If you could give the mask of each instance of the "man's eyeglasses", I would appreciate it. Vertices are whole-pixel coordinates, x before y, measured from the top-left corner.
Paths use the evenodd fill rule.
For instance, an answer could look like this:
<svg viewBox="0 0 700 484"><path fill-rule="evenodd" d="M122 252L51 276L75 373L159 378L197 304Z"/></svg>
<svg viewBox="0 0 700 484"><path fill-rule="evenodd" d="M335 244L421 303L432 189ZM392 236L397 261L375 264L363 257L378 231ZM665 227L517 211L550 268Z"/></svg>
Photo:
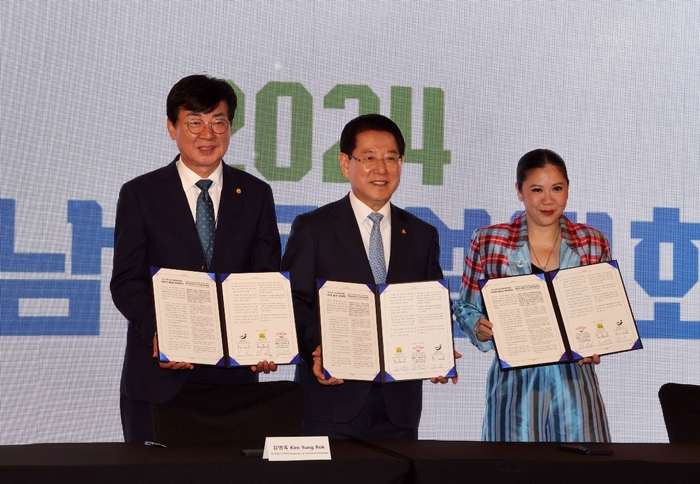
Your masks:
<svg viewBox="0 0 700 484"><path fill-rule="evenodd" d="M386 166L399 166L403 164L404 158L403 156L392 155L388 155L383 158L377 157L379 156L370 155L360 158L356 157L352 155L348 154L349 158L350 158L358 162L362 165L366 167L374 166L378 165L380 161L384 162Z"/></svg>
<svg viewBox="0 0 700 484"><path fill-rule="evenodd" d="M198 119L191 119L184 123L189 131L193 134L198 134L202 133L207 125L208 125L215 134L222 134L226 133L230 125L228 121L224 119L216 119L211 122L206 122L202 120Z"/></svg>

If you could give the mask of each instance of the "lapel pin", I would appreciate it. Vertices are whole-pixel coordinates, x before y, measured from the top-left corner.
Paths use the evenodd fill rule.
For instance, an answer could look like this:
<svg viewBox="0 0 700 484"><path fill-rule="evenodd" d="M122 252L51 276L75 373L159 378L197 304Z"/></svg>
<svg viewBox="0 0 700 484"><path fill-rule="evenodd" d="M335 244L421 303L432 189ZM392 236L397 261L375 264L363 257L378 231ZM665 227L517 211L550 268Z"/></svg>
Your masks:
<svg viewBox="0 0 700 484"><path fill-rule="evenodd" d="M243 191L239 188L236 188L236 193L240 195L242 192Z"/></svg>
<svg viewBox="0 0 700 484"><path fill-rule="evenodd" d="M404 235L408 234L407 233L405 229L401 229L401 233Z"/></svg>

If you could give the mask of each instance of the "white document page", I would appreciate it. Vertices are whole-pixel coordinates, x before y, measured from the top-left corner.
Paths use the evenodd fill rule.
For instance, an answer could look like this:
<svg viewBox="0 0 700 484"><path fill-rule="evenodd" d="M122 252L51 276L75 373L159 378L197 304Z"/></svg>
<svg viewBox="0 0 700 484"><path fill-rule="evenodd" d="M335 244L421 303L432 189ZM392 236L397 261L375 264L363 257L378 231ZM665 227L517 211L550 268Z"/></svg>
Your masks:
<svg viewBox="0 0 700 484"><path fill-rule="evenodd" d="M384 354L385 372L395 380L423 379L446 375L454 366L454 350L452 328L453 323L448 289L438 281L391 284L380 293L381 321Z"/></svg>
<svg viewBox="0 0 700 484"><path fill-rule="evenodd" d="M607 263L600 263L559 271L552 281L557 297L572 351L586 357L628 350L636 343L639 337L620 274L617 268Z"/></svg>
<svg viewBox="0 0 700 484"><path fill-rule="evenodd" d="M556 316L549 294L546 282L535 274L521 276L490 279L482 289L482 297L490 320L493 324L494 338L499 359L512 367L518 367L555 362L559 361L566 352L560 333Z"/></svg>
<svg viewBox="0 0 700 484"><path fill-rule="evenodd" d="M159 351L170 361L179 361L200 364L216 365L224 356L218 305L216 285L212 274L161 268L152 278L153 282Z"/></svg>
<svg viewBox="0 0 700 484"><path fill-rule="evenodd" d="M319 290L319 311L320 315L323 367L331 376L343 379L373 381L380 371L378 333L377 328L375 298L374 293L367 285L332 281L326 281Z"/></svg>
<svg viewBox="0 0 700 484"><path fill-rule="evenodd" d="M240 365L254 365L263 360L273 361L279 364L290 363L298 352L290 281L282 273L271 273L244 273L227 275L222 283L222 288L229 353L232 359Z"/></svg>

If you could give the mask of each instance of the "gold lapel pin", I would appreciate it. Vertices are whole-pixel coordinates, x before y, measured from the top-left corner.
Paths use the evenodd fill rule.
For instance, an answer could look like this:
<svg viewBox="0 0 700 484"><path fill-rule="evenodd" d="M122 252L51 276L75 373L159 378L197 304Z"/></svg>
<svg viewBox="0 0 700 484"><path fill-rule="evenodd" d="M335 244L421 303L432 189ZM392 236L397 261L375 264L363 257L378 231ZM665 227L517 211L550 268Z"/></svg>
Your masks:
<svg viewBox="0 0 700 484"><path fill-rule="evenodd" d="M404 235L408 234L407 233L405 229L401 229L401 233Z"/></svg>
<svg viewBox="0 0 700 484"><path fill-rule="evenodd" d="M243 191L239 188L237 188L236 191L236 193L240 195L242 192Z"/></svg>

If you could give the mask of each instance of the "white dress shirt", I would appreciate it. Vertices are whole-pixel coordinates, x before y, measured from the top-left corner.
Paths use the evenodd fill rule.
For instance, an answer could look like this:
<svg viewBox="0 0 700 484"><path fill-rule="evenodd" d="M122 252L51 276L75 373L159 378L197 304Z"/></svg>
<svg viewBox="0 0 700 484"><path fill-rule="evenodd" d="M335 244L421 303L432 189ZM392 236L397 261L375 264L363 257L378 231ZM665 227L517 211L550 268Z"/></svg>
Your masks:
<svg viewBox="0 0 700 484"><path fill-rule="evenodd" d="M178 159L177 164L177 168L191 211L194 220L196 221L196 204L201 191L195 184L203 178L190 169ZM218 210L221 197L221 193L223 186L223 169L221 163L207 179L213 182L208 191L214 207L215 220L218 222Z"/></svg>
<svg viewBox="0 0 700 484"><path fill-rule="evenodd" d="M374 223L367 216L374 212L365 204L356 197L352 191L349 194L350 202L358 224L366 253L369 259L369 241L372 228ZM385 262L388 270L391 249L391 215L390 202L388 202L377 212L384 215L380 223L380 227L384 252Z"/></svg>

